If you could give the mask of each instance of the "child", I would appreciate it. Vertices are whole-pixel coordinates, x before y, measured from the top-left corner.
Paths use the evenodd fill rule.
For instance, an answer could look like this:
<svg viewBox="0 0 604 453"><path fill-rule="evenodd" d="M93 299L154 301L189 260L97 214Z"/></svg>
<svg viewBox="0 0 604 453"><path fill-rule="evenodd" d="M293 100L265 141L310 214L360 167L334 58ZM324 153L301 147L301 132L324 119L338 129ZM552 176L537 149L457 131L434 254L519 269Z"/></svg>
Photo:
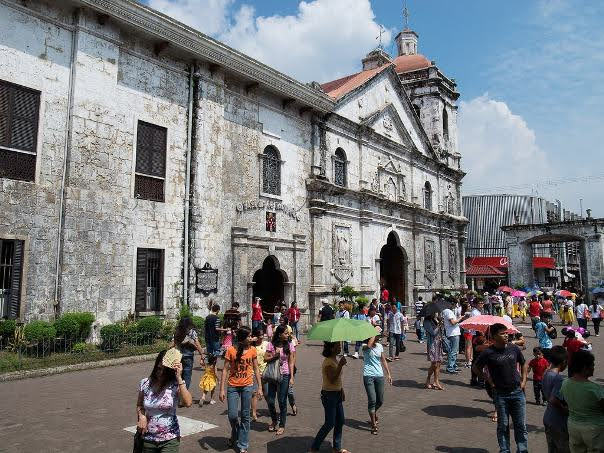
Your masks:
<svg viewBox="0 0 604 453"><path fill-rule="evenodd" d="M217 356L212 355L208 357L208 364L205 369L205 371L200 381L199 386L202 392L201 398L199 402L199 406L202 407L205 403L205 398L207 393L210 392L210 400L209 404L213 405L217 402L213 399L214 393L218 379L216 374L216 370Z"/></svg>
<svg viewBox="0 0 604 453"><path fill-rule="evenodd" d="M527 311L528 305L524 297L521 297L518 305L519 307L519 313L521 317L523 322L525 321L527 315Z"/></svg>
<svg viewBox="0 0 604 453"><path fill-rule="evenodd" d="M420 343L424 343L423 327L422 323L421 318L417 317L414 324L415 329L419 344Z"/></svg>
<svg viewBox="0 0 604 453"><path fill-rule="evenodd" d="M549 362L543 357L543 350L539 347L535 347L533 350L534 358L529 363L529 369L533 371L533 385L536 402L537 405L546 405L547 401L543 393L542 384L543 377L549 366ZM543 401L540 400L543 394Z"/></svg>
<svg viewBox="0 0 604 453"><path fill-rule="evenodd" d="M402 313L403 317L402 321L403 325L403 333L407 333L409 329L409 326L408 317L405 310L403 310Z"/></svg>

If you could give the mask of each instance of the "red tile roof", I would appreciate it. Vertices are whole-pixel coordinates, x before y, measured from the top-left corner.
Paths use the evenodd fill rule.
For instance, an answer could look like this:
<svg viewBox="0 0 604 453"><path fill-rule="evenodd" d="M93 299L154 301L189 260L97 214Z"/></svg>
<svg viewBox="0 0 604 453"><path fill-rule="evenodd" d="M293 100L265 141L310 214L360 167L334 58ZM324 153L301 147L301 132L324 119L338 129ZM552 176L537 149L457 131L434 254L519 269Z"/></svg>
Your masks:
<svg viewBox="0 0 604 453"><path fill-rule="evenodd" d="M501 276L502 277L508 275L500 270L493 266L485 265L471 265L466 268L466 275L470 277L497 277Z"/></svg>
<svg viewBox="0 0 604 453"><path fill-rule="evenodd" d="M418 54L413 55L402 55L395 58L393 62L395 69L398 74L411 71L428 68L432 66L432 64L425 56Z"/></svg>
<svg viewBox="0 0 604 453"><path fill-rule="evenodd" d="M354 90L366 82L392 65L389 63L376 68L356 73L333 81L322 84L321 86L327 95L334 99L340 98Z"/></svg>

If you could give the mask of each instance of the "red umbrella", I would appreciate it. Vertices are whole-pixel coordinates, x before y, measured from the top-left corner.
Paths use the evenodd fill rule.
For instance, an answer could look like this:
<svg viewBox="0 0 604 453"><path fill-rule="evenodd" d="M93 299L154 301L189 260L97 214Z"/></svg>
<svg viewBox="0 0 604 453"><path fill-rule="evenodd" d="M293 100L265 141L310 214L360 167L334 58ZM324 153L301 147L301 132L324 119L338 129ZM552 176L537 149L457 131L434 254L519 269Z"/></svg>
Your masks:
<svg viewBox="0 0 604 453"><path fill-rule="evenodd" d="M563 298L572 297L572 293L569 291L565 290L561 290L557 292L556 291L556 296L565 297Z"/></svg>
<svg viewBox="0 0 604 453"><path fill-rule="evenodd" d="M507 333L518 333L519 331L513 326L511 322L502 317L489 315L480 315L471 317L464 321L459 324L461 327L467 330L475 330L484 333L487 331L488 327L494 324L499 323L504 325L508 328Z"/></svg>
<svg viewBox="0 0 604 453"><path fill-rule="evenodd" d="M498 291L503 292L511 293L515 290L507 286L500 286L500 287L496 289L498 289Z"/></svg>

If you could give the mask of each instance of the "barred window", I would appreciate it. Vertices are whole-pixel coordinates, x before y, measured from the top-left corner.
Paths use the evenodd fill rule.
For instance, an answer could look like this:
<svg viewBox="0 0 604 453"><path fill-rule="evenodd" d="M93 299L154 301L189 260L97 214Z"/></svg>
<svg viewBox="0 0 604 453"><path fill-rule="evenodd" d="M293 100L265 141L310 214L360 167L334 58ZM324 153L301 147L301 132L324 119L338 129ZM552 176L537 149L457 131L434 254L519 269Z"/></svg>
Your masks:
<svg viewBox="0 0 604 453"><path fill-rule="evenodd" d="M135 307L135 312L157 311L161 311L163 306L163 281L164 259L164 251L160 249L156 249L138 248L137 253L136 286Z"/></svg>
<svg viewBox="0 0 604 453"><path fill-rule="evenodd" d="M443 107L442 117L443 125L443 134L444 140L448 140L449 138L449 125L448 114L446 108L447 107Z"/></svg>
<svg viewBox="0 0 604 453"><path fill-rule="evenodd" d="M281 194L281 161L278 150L272 146L268 146L264 149L263 156L263 192L268 194L279 195Z"/></svg>
<svg viewBox="0 0 604 453"><path fill-rule="evenodd" d="M35 176L37 140L39 120L40 92L35 90L0 80L0 177L4 178L28 181L35 181Z"/></svg>
<svg viewBox="0 0 604 453"><path fill-rule="evenodd" d="M335 151L334 162L334 184L345 187L347 183L347 164L346 155L343 149L339 148Z"/></svg>
<svg viewBox="0 0 604 453"><path fill-rule="evenodd" d="M163 202L165 198L164 192L165 186L166 162L167 134L167 129L163 127L151 124L143 121L138 121L137 136L135 187L135 198L139 198L154 201Z"/></svg>
<svg viewBox="0 0 604 453"><path fill-rule="evenodd" d="M426 182L424 188L424 208L428 210L432 210L432 191L431 186L429 182Z"/></svg>

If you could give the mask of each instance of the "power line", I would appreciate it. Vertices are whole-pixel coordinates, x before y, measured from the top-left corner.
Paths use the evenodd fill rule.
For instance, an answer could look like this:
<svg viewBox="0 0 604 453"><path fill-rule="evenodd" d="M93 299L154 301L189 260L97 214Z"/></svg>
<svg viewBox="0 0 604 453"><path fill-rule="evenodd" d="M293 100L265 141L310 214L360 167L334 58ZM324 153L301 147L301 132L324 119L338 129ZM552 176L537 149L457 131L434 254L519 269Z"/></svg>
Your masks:
<svg viewBox="0 0 604 453"><path fill-rule="evenodd" d="M531 189L535 189L547 187L549 188L567 184L578 183L588 184L600 181L604 181L604 174L595 174L597 175L578 176L559 178L552 178L541 180L536 180L529 183L515 185L480 187L464 187L464 192L474 192L516 190Z"/></svg>

